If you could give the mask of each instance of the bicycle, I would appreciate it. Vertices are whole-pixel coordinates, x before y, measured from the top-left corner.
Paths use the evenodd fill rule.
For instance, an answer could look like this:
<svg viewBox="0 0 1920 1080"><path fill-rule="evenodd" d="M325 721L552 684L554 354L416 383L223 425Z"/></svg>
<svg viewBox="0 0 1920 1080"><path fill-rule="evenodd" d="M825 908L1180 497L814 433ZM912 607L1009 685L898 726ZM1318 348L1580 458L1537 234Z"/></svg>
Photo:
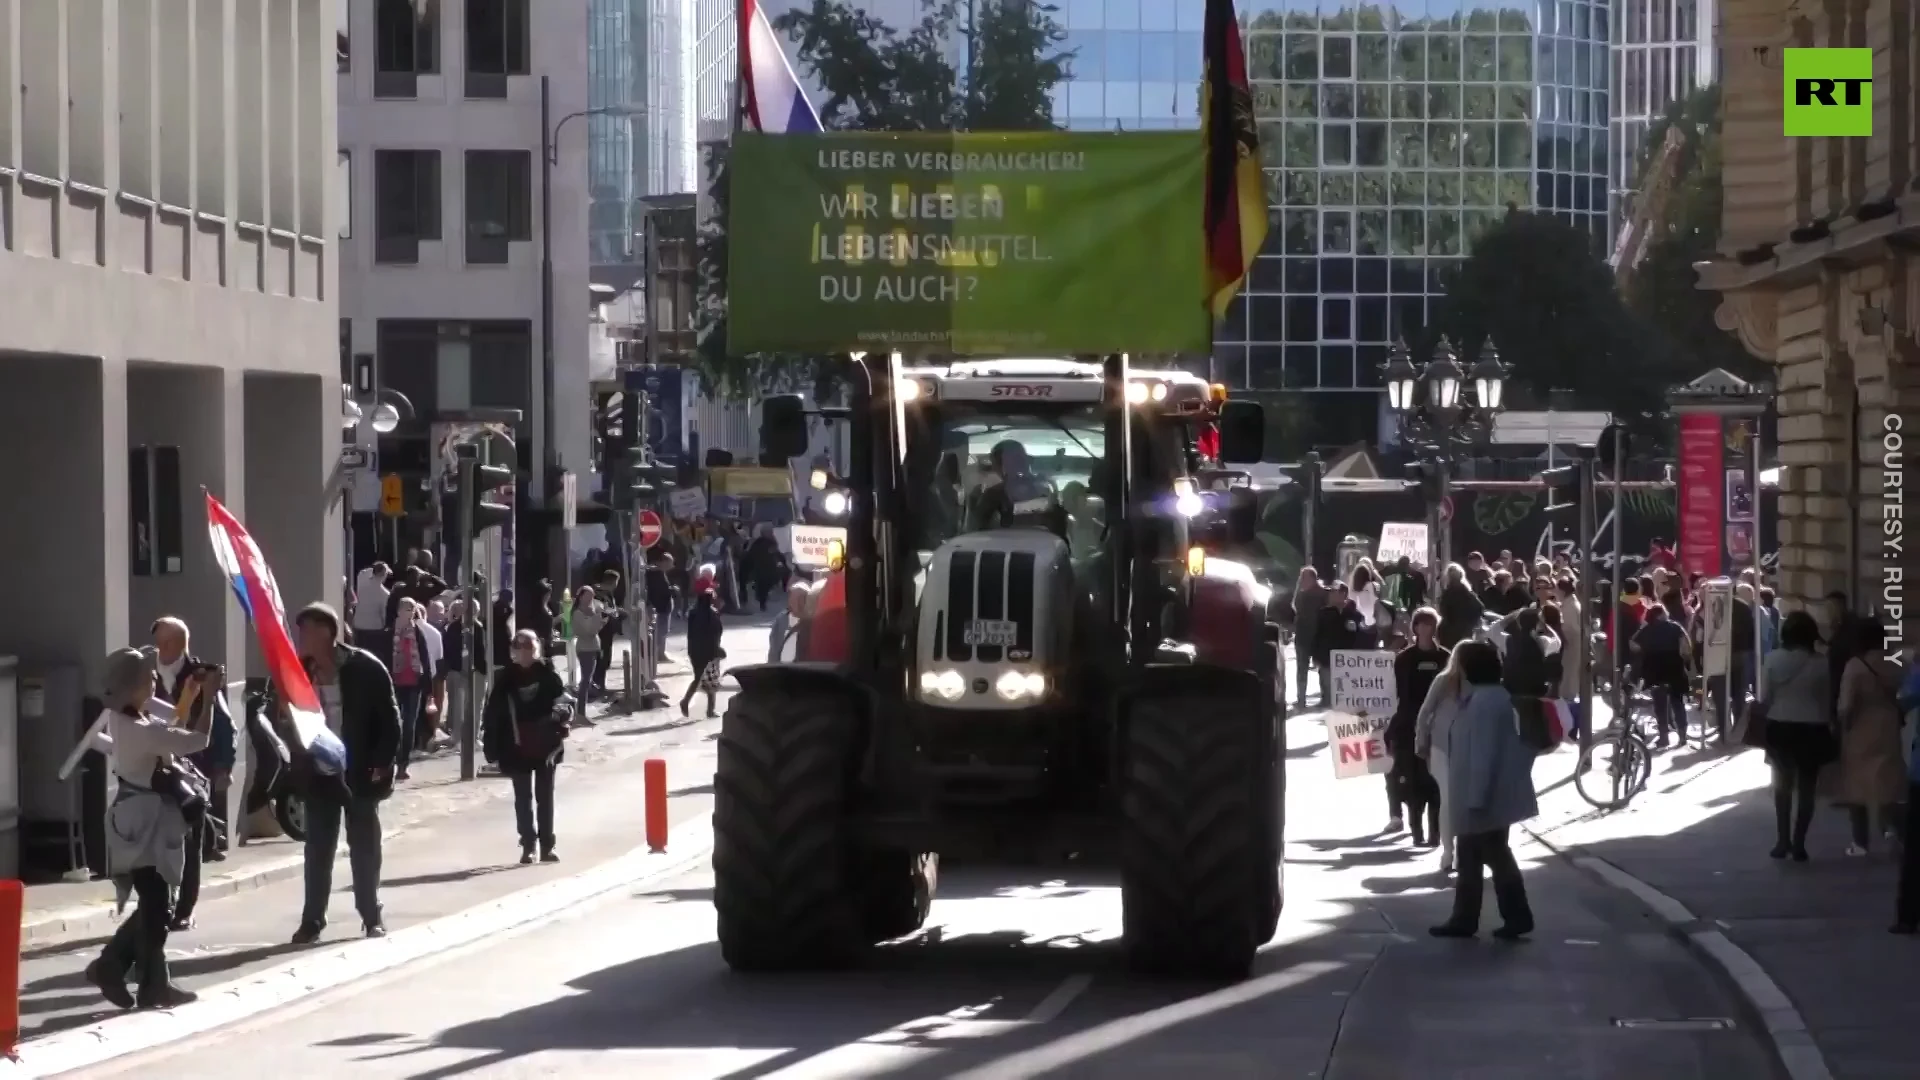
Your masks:
<svg viewBox="0 0 1920 1080"><path fill-rule="evenodd" d="M1651 776L1653 754L1631 705L1624 716L1616 717L1581 753L1576 766L1574 785L1581 797L1596 809L1607 811L1622 809L1647 786Z"/></svg>

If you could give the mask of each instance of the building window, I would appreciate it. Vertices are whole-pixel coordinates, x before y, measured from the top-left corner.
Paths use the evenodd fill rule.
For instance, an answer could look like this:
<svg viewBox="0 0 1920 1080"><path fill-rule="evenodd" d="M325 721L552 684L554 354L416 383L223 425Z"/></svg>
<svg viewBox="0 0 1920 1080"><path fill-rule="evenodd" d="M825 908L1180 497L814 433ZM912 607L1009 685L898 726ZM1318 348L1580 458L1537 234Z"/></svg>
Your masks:
<svg viewBox="0 0 1920 1080"><path fill-rule="evenodd" d="M419 242L441 240L440 153L434 150L376 150L375 156L376 237L375 258L376 263L417 264Z"/></svg>
<svg viewBox="0 0 1920 1080"><path fill-rule="evenodd" d="M375 97L410 98L417 96L416 81L418 76L436 74L438 69L439 0L376 0L376 46Z"/></svg>
<svg viewBox="0 0 1920 1080"><path fill-rule="evenodd" d="M531 153L523 150L468 150L465 161L466 262L477 264L507 263L509 242L531 240L531 206L532 192Z"/></svg>
<svg viewBox="0 0 1920 1080"><path fill-rule="evenodd" d="M504 98L508 76L529 74L529 0L466 0L466 96L470 98Z"/></svg>
<svg viewBox="0 0 1920 1080"><path fill-rule="evenodd" d="M342 148L337 154L337 162L335 178L335 201L340 223L338 235L343 239L350 238L352 234L352 184L351 151Z"/></svg>

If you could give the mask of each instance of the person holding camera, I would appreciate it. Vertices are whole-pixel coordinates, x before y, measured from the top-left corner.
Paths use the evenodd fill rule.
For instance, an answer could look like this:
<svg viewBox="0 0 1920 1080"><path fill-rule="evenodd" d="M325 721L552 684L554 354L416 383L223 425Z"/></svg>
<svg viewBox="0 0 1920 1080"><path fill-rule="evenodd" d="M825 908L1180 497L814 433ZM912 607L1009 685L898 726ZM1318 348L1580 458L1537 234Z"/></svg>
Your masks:
<svg viewBox="0 0 1920 1080"><path fill-rule="evenodd" d="M164 950L173 922L172 891L183 883L190 816L204 814L208 793L203 779L178 759L208 748L213 695L221 689L222 669L208 665L193 670L178 708L183 716L178 726L147 711L155 686L155 662L147 653L128 648L107 656L102 701L110 716L106 731L119 789L108 814L106 833L110 866L129 879L138 903L84 974L109 1002L121 1008L165 1008L192 1002L197 996L172 982ZM128 992L127 979L137 964L139 972L138 998Z"/></svg>
<svg viewBox="0 0 1920 1080"><path fill-rule="evenodd" d="M562 678L545 657L539 632L522 628L511 640L510 663L494 675L482 720L482 747L486 761L511 780L522 865L533 863L537 844L541 862L557 862L554 822L554 781L575 707Z"/></svg>
<svg viewBox="0 0 1920 1080"><path fill-rule="evenodd" d="M198 811L188 813L190 841L186 848L183 878L175 896L172 930L177 933L191 929L200 891L203 861L225 859L222 850L227 818L228 786L237 755L236 732L222 686L209 687L210 739L207 748L190 756L188 761L206 780L212 795ZM177 617L165 615L151 625L154 659L157 666L154 697L166 707L153 706L150 710L163 716L182 700L191 680L210 665L190 653L190 633L186 623Z"/></svg>

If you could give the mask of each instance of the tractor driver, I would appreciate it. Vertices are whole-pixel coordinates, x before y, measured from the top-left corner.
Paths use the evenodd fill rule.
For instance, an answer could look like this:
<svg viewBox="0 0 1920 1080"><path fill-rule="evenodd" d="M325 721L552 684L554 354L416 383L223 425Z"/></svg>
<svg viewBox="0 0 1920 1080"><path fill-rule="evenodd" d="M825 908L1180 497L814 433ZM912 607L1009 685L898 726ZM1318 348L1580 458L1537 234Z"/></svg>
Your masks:
<svg viewBox="0 0 1920 1080"><path fill-rule="evenodd" d="M969 494L967 520L970 531L1012 527L1043 527L1064 538L1066 529L1065 512L1051 483L1034 472L1025 448L1015 440L1004 440L995 444L990 451L988 469L975 489Z"/></svg>

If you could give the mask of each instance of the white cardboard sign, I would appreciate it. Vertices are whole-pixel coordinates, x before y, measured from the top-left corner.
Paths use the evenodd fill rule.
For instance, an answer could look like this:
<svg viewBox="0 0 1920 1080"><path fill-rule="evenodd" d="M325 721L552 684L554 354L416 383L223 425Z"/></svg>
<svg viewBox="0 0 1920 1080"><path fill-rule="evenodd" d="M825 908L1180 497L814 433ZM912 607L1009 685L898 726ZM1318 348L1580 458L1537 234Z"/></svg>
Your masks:
<svg viewBox="0 0 1920 1080"><path fill-rule="evenodd" d="M844 546L847 536L845 527L829 527L793 525L781 530L782 544L793 566L806 568L825 567L828 563L828 545L838 539Z"/></svg>
<svg viewBox="0 0 1920 1080"><path fill-rule="evenodd" d="M1384 523L1382 529L1377 551L1376 565L1385 571L1403 557L1408 558L1414 567L1430 566L1428 555L1429 547L1428 526L1424 523Z"/></svg>
<svg viewBox="0 0 1920 1080"><path fill-rule="evenodd" d="M1704 674L1708 676L1723 676L1729 673L1732 648L1734 592L1732 579L1717 577L1703 582L1701 586L1703 605L1702 615L1704 644Z"/></svg>
<svg viewBox="0 0 1920 1080"><path fill-rule="evenodd" d="M674 518L681 520L695 520L705 516L707 505L705 490L698 487L676 488L669 495L669 511Z"/></svg>
<svg viewBox="0 0 1920 1080"><path fill-rule="evenodd" d="M1392 653L1386 650L1334 650L1329 657L1332 707L1325 717L1329 750L1337 780L1386 773L1392 765L1384 743L1384 732L1398 705Z"/></svg>

